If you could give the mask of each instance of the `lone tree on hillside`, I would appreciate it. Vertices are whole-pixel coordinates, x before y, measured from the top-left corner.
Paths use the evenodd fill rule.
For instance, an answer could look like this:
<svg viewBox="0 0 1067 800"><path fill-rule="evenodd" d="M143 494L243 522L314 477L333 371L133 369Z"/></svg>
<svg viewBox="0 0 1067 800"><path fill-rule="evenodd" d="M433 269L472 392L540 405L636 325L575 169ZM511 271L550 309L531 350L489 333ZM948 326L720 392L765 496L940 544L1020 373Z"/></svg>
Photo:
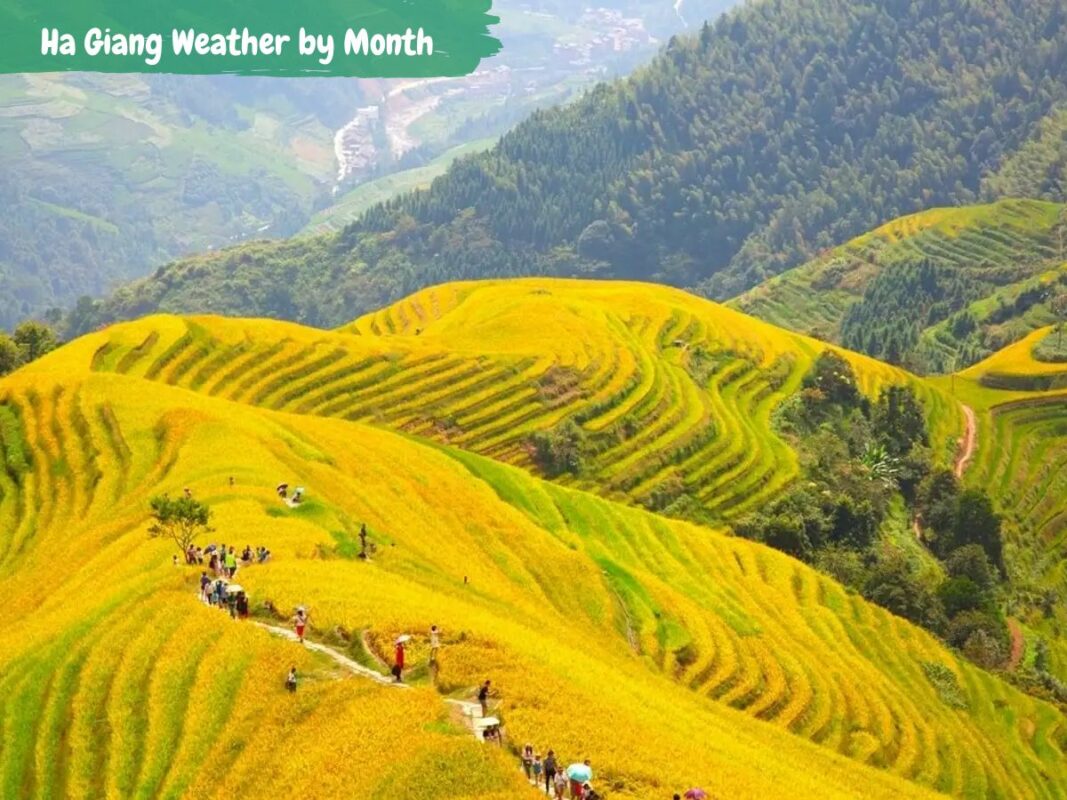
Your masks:
<svg viewBox="0 0 1067 800"><path fill-rule="evenodd" d="M184 554L199 535L208 533L213 530L209 525L211 512L208 506L189 496L173 499L166 495L153 497L150 502L153 522L148 531L150 538L169 538L173 541Z"/></svg>

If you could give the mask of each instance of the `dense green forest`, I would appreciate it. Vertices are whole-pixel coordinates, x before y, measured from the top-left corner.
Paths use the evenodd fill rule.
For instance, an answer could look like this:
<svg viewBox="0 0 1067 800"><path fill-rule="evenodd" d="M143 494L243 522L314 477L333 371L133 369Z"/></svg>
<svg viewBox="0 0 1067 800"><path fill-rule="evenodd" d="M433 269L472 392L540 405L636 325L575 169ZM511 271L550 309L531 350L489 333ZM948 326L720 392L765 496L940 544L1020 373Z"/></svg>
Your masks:
<svg viewBox="0 0 1067 800"><path fill-rule="evenodd" d="M1063 320L1067 305L1067 206L1046 201L1004 200L988 205L931 210L896 220L760 285L731 301L736 308L783 326L841 344L921 373L945 372L970 366L1036 329ZM1031 176L1041 172L1040 164L1030 161Z"/></svg>
<svg viewBox="0 0 1067 800"><path fill-rule="evenodd" d="M1014 159L1046 159L1045 175L1055 175L1055 160L1046 157L1056 124L1044 122L1067 98L1067 8L1061 0L1001 0L997 2L762 0L733 11L691 37L674 37L652 63L626 80L600 85L573 104L533 114L489 152L458 160L430 188L375 207L338 235L272 248L261 245L173 265L94 309L83 303L79 324L101 322L149 308L231 310L331 324L424 285L449 279L524 274L592 275L645 279L695 287L715 297L728 297L885 221L922 208L975 201L1008 182L990 179ZM250 305L239 305L230 295L234 285L252 287Z"/></svg>

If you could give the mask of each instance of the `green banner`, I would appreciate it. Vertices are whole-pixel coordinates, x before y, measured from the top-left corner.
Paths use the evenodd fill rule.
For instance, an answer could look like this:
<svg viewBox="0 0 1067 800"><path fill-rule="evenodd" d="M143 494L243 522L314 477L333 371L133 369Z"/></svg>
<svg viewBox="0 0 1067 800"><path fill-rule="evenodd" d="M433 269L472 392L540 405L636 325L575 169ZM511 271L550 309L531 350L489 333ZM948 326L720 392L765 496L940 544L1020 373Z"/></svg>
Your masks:
<svg viewBox="0 0 1067 800"><path fill-rule="evenodd" d="M499 19L489 13L492 0L314 0L305 3L276 0L185 0L180 3L133 0L67 0L59 3L36 0L5 0L0 6L0 73L74 71L299 76L424 77L467 75L476 69L481 59L500 51L500 44L488 30Z"/></svg>

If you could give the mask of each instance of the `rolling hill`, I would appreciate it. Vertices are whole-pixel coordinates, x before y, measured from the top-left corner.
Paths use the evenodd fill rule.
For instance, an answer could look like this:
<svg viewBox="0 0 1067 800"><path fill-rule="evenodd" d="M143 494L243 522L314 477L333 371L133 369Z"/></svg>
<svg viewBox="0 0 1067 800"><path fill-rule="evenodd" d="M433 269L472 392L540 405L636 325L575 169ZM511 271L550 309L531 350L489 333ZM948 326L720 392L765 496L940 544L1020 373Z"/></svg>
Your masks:
<svg viewBox="0 0 1067 800"><path fill-rule="evenodd" d="M528 279L451 284L426 290L332 333L280 323L272 336L258 335L246 322L211 318L155 318L119 326L74 344L97 371L137 376L267 408L381 424L532 469L530 436L573 420L585 434L581 476L559 475L561 482L659 509L687 496L718 518L731 518L768 500L798 475L797 458L770 423L775 406L799 388L802 377L825 344L779 329L678 290L642 284ZM958 407L944 395L894 368L850 353L863 389L873 396L886 384L913 385L928 407L935 446L945 463L951 458L962 423Z"/></svg>
<svg viewBox="0 0 1067 800"><path fill-rule="evenodd" d="M1005 200L991 205L935 209L900 218L754 288L730 302L733 307L784 327L805 332L922 372L948 372L971 365L1058 318L1052 302L1067 293L1067 252L1062 248L1067 231L1067 214L1063 205L1045 201Z"/></svg>
<svg viewBox="0 0 1067 800"><path fill-rule="evenodd" d="M1055 707L1021 693L948 650L933 637L773 549L591 494L627 494L609 482L632 465L623 449L596 465L591 485L546 482L474 450L523 463L504 430L549 421L565 403L592 425L614 410L648 408L635 421L642 449L667 451L708 415L725 443L746 435L756 463L718 476L723 512L769 488L744 478L780 453L762 415L793 378L763 389L778 358L800 363L824 346L673 291L632 285L529 282L441 286L333 333L270 321L153 317L85 337L1 380L0 583L12 620L0 634L0 782L5 796L322 797L403 791L431 797L530 797L509 754L478 744L449 722L441 696L464 695L487 676L493 678L510 741L552 746L567 759L588 757L609 796L646 798L702 784L718 798L817 797L923 797L1063 797L1067 722ZM309 653L196 602L197 569L172 566L173 547L145 536L149 497L187 489L214 509L215 539L270 547L273 559L238 573L263 619L307 603L314 635L374 666L400 631L415 633L411 661L422 662L429 623L442 625L445 640L435 685L416 668L408 691L343 678ZM915 378L855 355L853 365L868 387ZM923 395L946 431L960 427L945 393L930 387ZM686 364L700 346L722 360L696 384ZM290 508L273 491L282 479L307 487L307 502ZM368 563L354 557L353 538L364 522L377 549ZM295 662L305 678L294 698L282 689L283 672ZM453 416L456 426L420 419L420 407Z"/></svg>

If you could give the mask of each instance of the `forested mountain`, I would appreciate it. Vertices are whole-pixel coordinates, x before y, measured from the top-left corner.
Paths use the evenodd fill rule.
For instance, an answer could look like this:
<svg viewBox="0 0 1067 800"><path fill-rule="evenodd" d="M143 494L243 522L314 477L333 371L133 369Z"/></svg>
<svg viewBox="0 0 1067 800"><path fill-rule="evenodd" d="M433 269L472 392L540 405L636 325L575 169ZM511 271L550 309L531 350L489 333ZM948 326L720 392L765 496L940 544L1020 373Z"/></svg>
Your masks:
<svg viewBox="0 0 1067 800"><path fill-rule="evenodd" d="M994 204L932 210L900 218L750 290L731 302L735 308L788 328L813 335L923 373L954 371L975 363L1033 331L1067 317L1067 206L1046 201L1004 200Z"/></svg>
<svg viewBox="0 0 1067 800"><path fill-rule="evenodd" d="M1067 5L1061 0L950 1L766 0L747 4L693 36L674 38L654 62L628 79L600 86L572 105L533 114L489 152L459 160L431 188L373 208L338 236L271 248L230 252L167 268L155 279L131 288L81 320L95 323L149 308L231 310L295 318L329 324L424 285L448 279L538 273L629 277L698 287L716 297L730 296L886 220L927 207L959 204L1002 191L993 178L1022 148L1041 149L1041 124L1067 97ZM236 309L228 294L235 284L256 286L257 299Z"/></svg>
<svg viewBox="0 0 1067 800"><path fill-rule="evenodd" d="M260 237L290 236L311 223L335 230L354 217L348 192L375 178L430 165L455 146L482 140L483 147L534 109L558 102L603 78L624 73L651 57L670 34L715 16L739 0L692 0L674 5L664 0L601 0L587 7L550 0L498 0L492 11L502 20L493 30L507 48L466 78L413 80L334 79L60 73L0 76L0 255L0 328L55 306L71 307L80 295L100 295L175 258ZM416 176L397 187L422 185Z"/></svg>

